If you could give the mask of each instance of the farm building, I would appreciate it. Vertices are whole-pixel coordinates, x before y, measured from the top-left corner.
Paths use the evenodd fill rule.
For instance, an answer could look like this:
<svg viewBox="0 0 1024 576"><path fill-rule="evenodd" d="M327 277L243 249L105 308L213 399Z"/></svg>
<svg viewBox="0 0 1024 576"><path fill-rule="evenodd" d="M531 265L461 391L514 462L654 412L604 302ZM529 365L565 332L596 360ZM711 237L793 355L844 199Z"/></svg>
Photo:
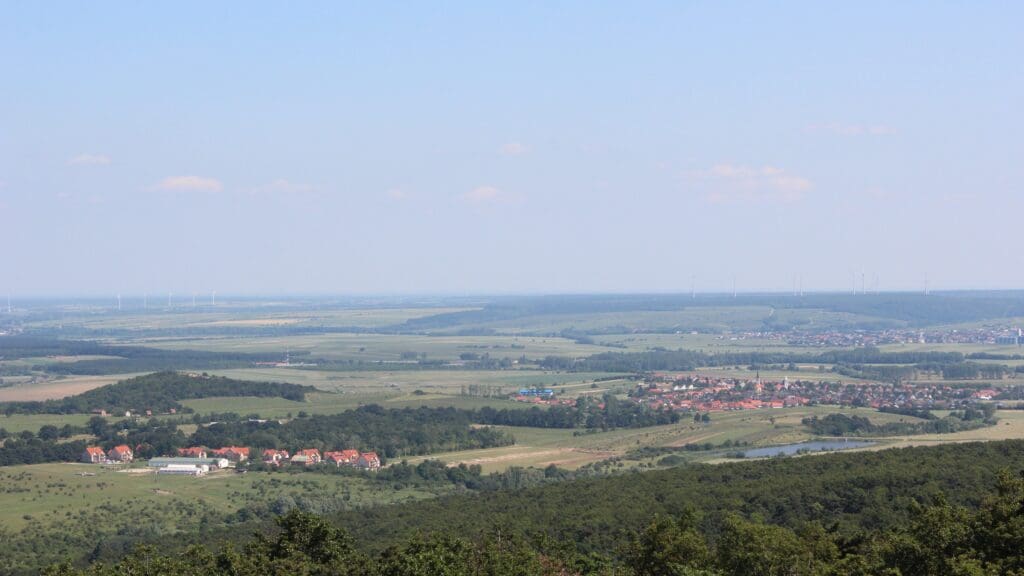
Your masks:
<svg viewBox="0 0 1024 576"><path fill-rule="evenodd" d="M195 466L197 465L177 464L172 464L157 469L157 474L178 475L199 476L204 475L209 471L209 467L205 465Z"/></svg>
<svg viewBox="0 0 1024 576"><path fill-rule="evenodd" d="M153 458L148 461L148 467L163 468L169 466L205 466L211 469L227 468L230 462L224 458L201 458L179 457L164 457L162 458Z"/></svg>

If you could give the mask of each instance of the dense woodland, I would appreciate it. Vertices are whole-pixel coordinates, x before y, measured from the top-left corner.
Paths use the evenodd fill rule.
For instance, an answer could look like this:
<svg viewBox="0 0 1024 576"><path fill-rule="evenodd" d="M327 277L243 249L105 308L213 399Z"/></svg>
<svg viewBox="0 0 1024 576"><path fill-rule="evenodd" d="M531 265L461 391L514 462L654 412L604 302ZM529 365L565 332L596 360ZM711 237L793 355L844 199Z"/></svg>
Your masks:
<svg viewBox="0 0 1024 576"><path fill-rule="evenodd" d="M219 536L236 544L214 550L193 549L183 552L143 550L115 565L94 564L90 574L351 574L384 575L484 574L503 575L553 574L684 575L956 575L1021 574L1024 569L1024 481L1024 441L1009 441L773 460L675 469L553 484L524 490L489 493L486 497L458 496L319 517L293 511L246 545L235 528ZM69 564L52 568L48 574L79 574Z"/></svg>
<svg viewBox="0 0 1024 576"><path fill-rule="evenodd" d="M315 387L284 383L245 381L202 374L192 375L166 371L125 380L61 399L31 402L11 402L0 404L0 411L9 414L58 414L87 413L102 410L112 413L139 412L150 410L154 413L166 413L173 409L180 412L189 410L178 402L182 400L215 397L238 397L242 396L279 397L296 401L304 401L306 393L315 391Z"/></svg>

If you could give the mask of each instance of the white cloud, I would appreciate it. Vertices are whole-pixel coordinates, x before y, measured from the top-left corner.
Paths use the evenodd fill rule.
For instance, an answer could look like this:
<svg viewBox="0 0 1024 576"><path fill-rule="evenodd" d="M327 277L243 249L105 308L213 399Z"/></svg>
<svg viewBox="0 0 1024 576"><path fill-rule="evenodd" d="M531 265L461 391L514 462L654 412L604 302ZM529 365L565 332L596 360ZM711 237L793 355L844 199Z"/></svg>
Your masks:
<svg viewBox="0 0 1024 576"><path fill-rule="evenodd" d="M397 188L390 188L383 193L389 199L395 201L400 201L405 200L410 198L410 195L405 191L401 189Z"/></svg>
<svg viewBox="0 0 1024 576"><path fill-rule="evenodd" d="M507 200L507 196L503 192L492 186L480 186L462 195L463 201L473 204L479 205L486 204L493 204Z"/></svg>
<svg viewBox="0 0 1024 576"><path fill-rule="evenodd" d="M219 192L223 190L223 185L218 179L198 176L189 175L185 176L176 176L164 178L153 187L158 190L171 191Z"/></svg>
<svg viewBox="0 0 1024 576"><path fill-rule="evenodd" d="M86 166L105 165L110 164L111 160L108 155L83 153L69 159L67 163L69 165Z"/></svg>
<svg viewBox="0 0 1024 576"><path fill-rule="evenodd" d="M278 179L254 188L249 192L254 195L293 195L309 193L315 191L312 186L292 182L285 179Z"/></svg>
<svg viewBox="0 0 1024 576"><path fill-rule="evenodd" d="M708 202L719 204L788 203L799 201L814 186L808 178L789 173L783 169L773 166L752 167L744 165L728 164L718 164L706 170L695 170L684 173L684 180L702 189Z"/></svg>
<svg viewBox="0 0 1024 576"><path fill-rule="evenodd" d="M501 147L500 152L503 156L519 156L529 153L529 148L523 144L518 142L509 142Z"/></svg>
<svg viewBox="0 0 1024 576"><path fill-rule="evenodd" d="M896 133L895 129L886 125L872 125L850 124L831 122L832 123L813 124L806 127L806 131L817 133L823 132L841 136L851 137L862 136L888 136Z"/></svg>

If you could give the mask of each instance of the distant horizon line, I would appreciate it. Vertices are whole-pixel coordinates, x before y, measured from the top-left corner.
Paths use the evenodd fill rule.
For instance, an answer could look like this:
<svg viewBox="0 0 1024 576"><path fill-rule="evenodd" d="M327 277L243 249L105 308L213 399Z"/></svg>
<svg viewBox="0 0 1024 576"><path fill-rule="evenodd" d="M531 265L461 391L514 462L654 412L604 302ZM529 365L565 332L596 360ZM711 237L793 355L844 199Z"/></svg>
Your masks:
<svg viewBox="0 0 1024 576"><path fill-rule="evenodd" d="M170 292L171 304L182 304L192 308L193 293L196 300L195 307L210 307L231 300L283 299L290 300L311 299L434 298L459 298L472 299L530 297L656 296L701 297L718 297L785 296L794 298L825 295L840 296L862 296L918 294L923 296L941 294L963 294L972 293L991 294L1024 292L1024 288L951 288L875 290L859 291L831 289L794 291L790 290L728 290L694 291L688 290L656 291L532 291L507 292L495 291L461 292L302 292L228 292L215 291L195 292ZM69 300L98 301L111 301L116 305L119 298L123 304L142 302L147 299L151 308L167 307L168 292L57 293L40 295L12 292L1 297L23 302ZM210 301L212 294L216 294L217 304Z"/></svg>

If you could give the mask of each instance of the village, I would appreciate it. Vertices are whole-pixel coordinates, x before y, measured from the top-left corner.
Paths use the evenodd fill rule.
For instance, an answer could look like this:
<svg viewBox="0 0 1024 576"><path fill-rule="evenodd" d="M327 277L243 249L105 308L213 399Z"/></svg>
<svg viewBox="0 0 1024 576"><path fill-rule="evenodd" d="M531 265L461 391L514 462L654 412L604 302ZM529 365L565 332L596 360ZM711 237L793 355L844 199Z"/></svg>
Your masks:
<svg viewBox="0 0 1024 576"><path fill-rule="evenodd" d="M754 379L724 378L709 376L658 373L651 375L630 394L633 399L653 409L667 409L681 411L711 412L733 410L753 410L767 408L782 408L811 405L831 405L868 407L876 409L950 409L961 408L977 402L992 400L1004 392L989 388L974 388L941 384L894 384L872 383L863 384L802 380L765 381L758 377Z"/></svg>
<svg viewBox="0 0 1024 576"><path fill-rule="evenodd" d="M178 449L175 456L149 458L147 468L153 469L156 474L167 475L203 476L211 472L235 467L250 460L250 448L233 446L211 449L199 446ZM263 449L261 461L264 465L278 467L287 465L309 467L320 465L330 465L370 471L380 470L382 463L380 457L374 452L362 452L352 449L322 452L316 448L299 449L291 455L287 450ZM134 452L130 446L121 444L105 451L99 446L87 446L81 457L82 462L92 464L127 464L134 461Z"/></svg>

